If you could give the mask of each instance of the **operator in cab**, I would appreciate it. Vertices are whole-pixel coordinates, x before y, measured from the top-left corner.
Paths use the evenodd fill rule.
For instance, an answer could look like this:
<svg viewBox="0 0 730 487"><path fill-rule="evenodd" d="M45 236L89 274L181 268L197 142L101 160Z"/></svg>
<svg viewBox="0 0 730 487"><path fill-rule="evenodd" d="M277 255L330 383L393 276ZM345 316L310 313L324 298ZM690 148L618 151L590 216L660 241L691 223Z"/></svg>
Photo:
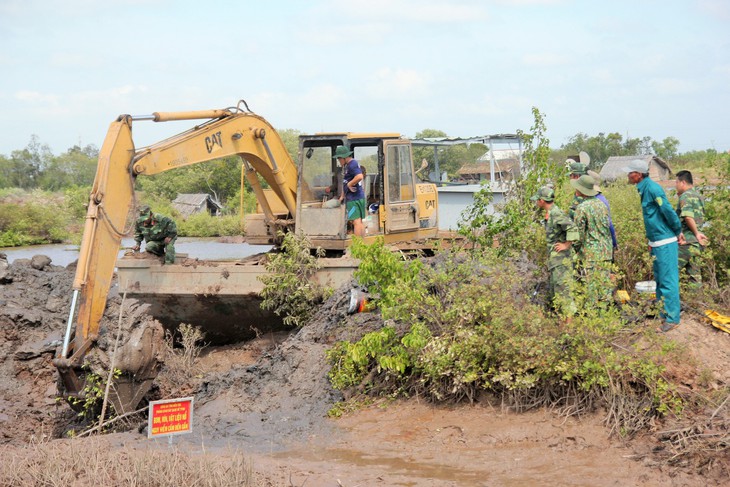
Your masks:
<svg viewBox="0 0 730 487"><path fill-rule="evenodd" d="M136 244L133 248L134 251L139 251L143 240L145 241L145 251L158 256L164 256L164 264L173 264L175 261L175 248L174 244L177 237L177 230L175 222L169 217L159 214L154 214L149 206L145 205L140 208L138 220L136 222L134 239Z"/></svg>
<svg viewBox="0 0 730 487"><path fill-rule="evenodd" d="M360 237L364 237L364 225L363 220L366 216L365 203L365 195L362 182L364 176L358 161L352 157L353 153L350 149L344 146L338 146L333 157L342 165L344 171L343 180L343 192L339 198L342 203L343 198L346 204L347 221L352 222L354 235Z"/></svg>

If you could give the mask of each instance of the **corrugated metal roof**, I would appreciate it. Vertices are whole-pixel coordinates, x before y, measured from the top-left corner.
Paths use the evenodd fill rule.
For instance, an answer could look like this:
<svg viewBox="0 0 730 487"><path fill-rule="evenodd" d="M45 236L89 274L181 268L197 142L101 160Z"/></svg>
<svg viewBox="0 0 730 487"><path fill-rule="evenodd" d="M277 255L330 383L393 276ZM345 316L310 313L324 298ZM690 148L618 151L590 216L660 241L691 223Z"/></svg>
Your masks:
<svg viewBox="0 0 730 487"><path fill-rule="evenodd" d="M196 194L178 194L176 198L172 203L172 206L181 214L183 218L186 218L209 207L212 207L219 211L223 206L213 199L209 194L203 193Z"/></svg>
<svg viewBox="0 0 730 487"><path fill-rule="evenodd" d="M634 155L630 156L610 156L599 173L601 180L608 181L619 179L626 178L627 173L623 171L623 167L626 167L633 159L640 159L645 161L649 164L650 174L652 171L652 164L655 164L665 171L669 174L673 174L669 166L664 160L657 156L649 155Z"/></svg>
<svg viewBox="0 0 730 487"><path fill-rule="evenodd" d="M520 141L519 136L515 134L497 134L493 135L489 135L470 137L436 137L416 139L410 139L413 146L446 146L464 144L481 143L479 144L489 145L489 143L519 143Z"/></svg>
<svg viewBox="0 0 730 487"><path fill-rule="evenodd" d="M465 164L456 172L461 175L470 174L489 174L491 171L491 165L488 160L484 162L472 164ZM503 159L495 161L495 171L500 173L509 172L514 172L515 174L519 174L519 160L515 159Z"/></svg>

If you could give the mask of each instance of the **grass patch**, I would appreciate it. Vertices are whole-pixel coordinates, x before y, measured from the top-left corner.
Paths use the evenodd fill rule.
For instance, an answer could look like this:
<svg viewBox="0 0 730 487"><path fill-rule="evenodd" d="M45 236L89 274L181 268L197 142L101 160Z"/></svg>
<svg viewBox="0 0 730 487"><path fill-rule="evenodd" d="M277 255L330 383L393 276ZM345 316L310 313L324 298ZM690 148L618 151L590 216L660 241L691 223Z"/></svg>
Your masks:
<svg viewBox="0 0 730 487"><path fill-rule="evenodd" d="M0 464L0 485L23 487L72 485L79 487L106 485L134 485L154 487L176 487L186 485L217 487L224 486L236 487L261 485L254 472L250 461L240 451L227 451L223 453L189 453L176 448L163 449L128 447L115 448L100 439L93 438L84 440L70 440L35 443L22 448L2 447L2 460Z"/></svg>

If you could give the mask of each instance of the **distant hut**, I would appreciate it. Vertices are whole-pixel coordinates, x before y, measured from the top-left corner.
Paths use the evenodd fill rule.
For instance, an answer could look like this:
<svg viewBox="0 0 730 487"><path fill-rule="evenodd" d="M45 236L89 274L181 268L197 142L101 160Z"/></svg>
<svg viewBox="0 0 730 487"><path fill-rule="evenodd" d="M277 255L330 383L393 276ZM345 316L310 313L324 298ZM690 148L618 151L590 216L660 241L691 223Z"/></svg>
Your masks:
<svg viewBox="0 0 730 487"><path fill-rule="evenodd" d="M662 181L670 179L672 175L671 169L667 163L658 156L648 155L640 156L610 156L600 171L600 176L603 181L611 181L619 179L626 179L627 173L623 171L623 168L629 165L632 160L637 159L643 160L647 162L649 167L649 174L652 179L656 181Z"/></svg>
<svg viewBox="0 0 730 487"><path fill-rule="evenodd" d="M199 194L178 194L176 198L172 203L173 208L179 212L184 220L193 215L206 211L212 216L219 216L223 206L215 200L209 194L201 193Z"/></svg>
<svg viewBox="0 0 730 487"><path fill-rule="evenodd" d="M514 181L520 176L520 164L518 151L509 149L507 150L494 150L494 177L496 182ZM491 165L492 153L488 151L472 163L464 164L457 172L460 181L468 183L477 183L491 180Z"/></svg>

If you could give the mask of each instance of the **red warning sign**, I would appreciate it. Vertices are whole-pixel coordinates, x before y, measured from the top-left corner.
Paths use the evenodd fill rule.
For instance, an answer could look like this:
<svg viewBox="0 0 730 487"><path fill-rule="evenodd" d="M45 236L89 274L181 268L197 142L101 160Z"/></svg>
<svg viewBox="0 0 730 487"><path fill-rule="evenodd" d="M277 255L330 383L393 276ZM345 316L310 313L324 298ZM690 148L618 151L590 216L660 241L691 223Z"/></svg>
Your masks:
<svg viewBox="0 0 730 487"><path fill-rule="evenodd" d="M174 399L149 402L148 433L148 438L190 433L192 432L193 422L193 398Z"/></svg>

